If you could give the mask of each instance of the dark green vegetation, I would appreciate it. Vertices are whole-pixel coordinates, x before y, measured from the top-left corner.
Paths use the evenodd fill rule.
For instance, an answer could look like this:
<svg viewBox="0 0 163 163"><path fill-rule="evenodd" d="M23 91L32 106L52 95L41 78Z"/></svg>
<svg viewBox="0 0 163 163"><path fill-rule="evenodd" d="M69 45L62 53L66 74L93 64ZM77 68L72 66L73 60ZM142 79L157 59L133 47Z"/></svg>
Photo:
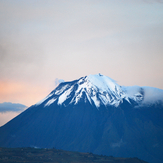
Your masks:
<svg viewBox="0 0 163 163"><path fill-rule="evenodd" d="M72 152L68 151L53 149L45 149L27 148L0 148L0 162L3 163L28 163L73 163L93 163L91 162L100 163L148 163L137 158L116 158L112 156L94 155L96 154L88 153Z"/></svg>

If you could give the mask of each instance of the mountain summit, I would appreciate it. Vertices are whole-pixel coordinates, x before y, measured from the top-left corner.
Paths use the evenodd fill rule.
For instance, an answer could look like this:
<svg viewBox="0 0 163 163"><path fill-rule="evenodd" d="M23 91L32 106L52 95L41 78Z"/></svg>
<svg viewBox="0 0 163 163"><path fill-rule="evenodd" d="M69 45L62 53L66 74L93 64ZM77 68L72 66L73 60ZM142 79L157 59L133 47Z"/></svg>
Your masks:
<svg viewBox="0 0 163 163"><path fill-rule="evenodd" d="M46 97L42 100L29 108L18 116L0 128L0 147L29 147L52 148L83 152L91 152L96 154L111 155L118 157L137 157L146 161L156 163L162 163L163 161L163 90L155 88L149 87L130 86L128 87L119 85L112 79L106 76L99 74L95 75L91 75L69 82L62 82Z"/></svg>
<svg viewBox="0 0 163 163"><path fill-rule="evenodd" d="M108 106L113 106L117 107L121 104L122 104L124 100L128 101L129 104L133 103L141 105L139 104L151 103L151 99L148 96L149 91L154 96L153 103L163 100L162 98L163 96L163 90L158 89L150 87L141 87L137 86L129 87L124 87L120 86L112 79L106 76L99 74L95 75L90 75L71 82L66 82L62 83L44 99L37 103L36 105L39 105L43 103L45 107L57 102L58 105L62 105L66 106L71 104L75 105L79 103L81 101L88 102L92 105L95 105L98 109L101 105Z"/></svg>
<svg viewBox="0 0 163 163"><path fill-rule="evenodd" d="M67 105L72 104L76 105L78 103L83 100L86 102L88 101L91 105L95 105L97 108L101 105L111 105L118 106L122 101L124 97L126 99L125 94L121 88L115 81L108 77L100 74L96 75L91 75L84 77L81 78L72 82L65 82L60 84L54 91L49 94L46 98L36 104L40 104L46 101L45 106L45 107L50 105L56 101L58 105L63 105L66 103Z"/></svg>

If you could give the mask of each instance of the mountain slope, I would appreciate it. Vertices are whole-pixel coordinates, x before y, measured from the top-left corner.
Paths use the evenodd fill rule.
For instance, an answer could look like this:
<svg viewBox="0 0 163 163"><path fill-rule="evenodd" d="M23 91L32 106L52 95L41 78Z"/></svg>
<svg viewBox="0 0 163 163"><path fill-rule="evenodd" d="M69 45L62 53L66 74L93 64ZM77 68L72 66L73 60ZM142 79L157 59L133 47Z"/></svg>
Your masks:
<svg viewBox="0 0 163 163"><path fill-rule="evenodd" d="M62 83L45 98L25 111L5 125L0 128L0 146L9 147L31 147L33 146L46 148L50 148L54 147L60 149L84 152L91 152L96 154L111 155L118 157L137 157L146 161L159 163L163 162L163 122L162 118L163 114L162 95L163 90L144 87L121 87L113 80L108 77L99 74L97 75L90 75L71 82L66 82ZM152 97L146 93L152 90Z"/></svg>

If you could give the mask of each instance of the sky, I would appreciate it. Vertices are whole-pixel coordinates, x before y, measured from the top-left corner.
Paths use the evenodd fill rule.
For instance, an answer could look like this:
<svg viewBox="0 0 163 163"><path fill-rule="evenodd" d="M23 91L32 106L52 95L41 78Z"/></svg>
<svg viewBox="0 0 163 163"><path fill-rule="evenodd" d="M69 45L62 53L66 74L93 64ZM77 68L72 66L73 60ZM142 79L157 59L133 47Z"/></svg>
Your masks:
<svg viewBox="0 0 163 163"><path fill-rule="evenodd" d="M38 102L46 96L56 87L56 83L62 80L67 81L71 81L87 75L100 73L114 79L119 85L130 86L134 85L145 86L149 86L163 89L163 0L68 0L0 0L0 103L6 102L19 103L30 106Z"/></svg>

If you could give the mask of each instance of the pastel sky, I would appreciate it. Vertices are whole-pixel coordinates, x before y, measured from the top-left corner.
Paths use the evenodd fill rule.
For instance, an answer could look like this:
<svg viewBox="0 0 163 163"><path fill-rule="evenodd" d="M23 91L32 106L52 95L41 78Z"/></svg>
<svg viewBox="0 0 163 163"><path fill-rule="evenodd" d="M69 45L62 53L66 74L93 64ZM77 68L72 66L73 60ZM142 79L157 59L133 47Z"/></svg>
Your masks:
<svg viewBox="0 0 163 163"><path fill-rule="evenodd" d="M56 79L63 79L66 81L74 80L87 75L100 73L116 80L119 85L132 86L130 85L149 86L163 89L163 0L67 0L0 0L0 92L0 103L5 102L11 102L20 103L29 106L34 104L50 93L55 87Z"/></svg>

